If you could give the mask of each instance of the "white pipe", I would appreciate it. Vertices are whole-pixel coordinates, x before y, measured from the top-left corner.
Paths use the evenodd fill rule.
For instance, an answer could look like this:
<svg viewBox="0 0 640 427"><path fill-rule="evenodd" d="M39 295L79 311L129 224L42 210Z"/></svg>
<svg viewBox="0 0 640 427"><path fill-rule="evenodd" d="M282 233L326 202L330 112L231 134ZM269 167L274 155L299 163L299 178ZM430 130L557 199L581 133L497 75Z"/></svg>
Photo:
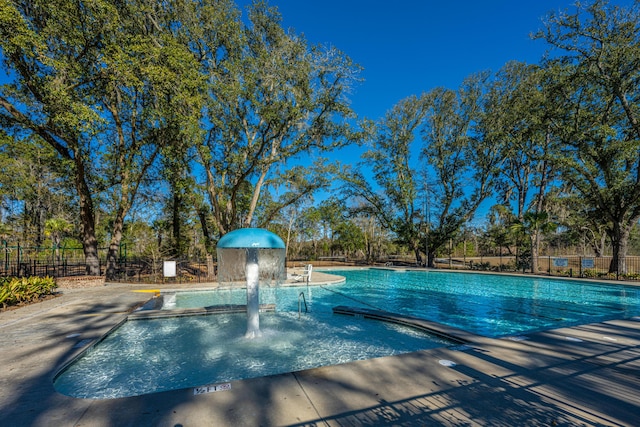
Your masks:
<svg viewBox="0 0 640 427"><path fill-rule="evenodd" d="M247 253L246 269L245 271L246 275L247 305L247 330L245 336L247 338L254 338L262 336L259 326L259 276L258 253L258 249L254 248L248 248Z"/></svg>

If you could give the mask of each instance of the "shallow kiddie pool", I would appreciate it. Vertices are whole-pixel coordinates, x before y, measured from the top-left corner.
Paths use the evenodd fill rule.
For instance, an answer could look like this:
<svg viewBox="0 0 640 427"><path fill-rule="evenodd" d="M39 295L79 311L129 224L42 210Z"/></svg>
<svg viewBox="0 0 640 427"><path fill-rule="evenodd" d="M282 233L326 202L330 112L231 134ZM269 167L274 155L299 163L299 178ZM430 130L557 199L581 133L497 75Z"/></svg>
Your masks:
<svg viewBox="0 0 640 427"><path fill-rule="evenodd" d="M246 313L218 314L128 321L78 359L55 379L55 389L69 396L88 398L107 398L122 397L250 378L409 352L449 345L453 342L414 329L385 322L319 313L305 314L299 318L297 312L262 312L260 318L262 337L245 339Z"/></svg>

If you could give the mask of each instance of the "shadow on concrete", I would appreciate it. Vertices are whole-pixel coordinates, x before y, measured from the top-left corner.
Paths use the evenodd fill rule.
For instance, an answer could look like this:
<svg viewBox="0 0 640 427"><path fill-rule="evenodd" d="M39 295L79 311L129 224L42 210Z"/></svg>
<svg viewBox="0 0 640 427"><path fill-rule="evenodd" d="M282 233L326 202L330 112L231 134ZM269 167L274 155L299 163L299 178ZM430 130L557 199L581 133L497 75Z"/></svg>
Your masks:
<svg viewBox="0 0 640 427"><path fill-rule="evenodd" d="M75 399L56 393L52 381L57 369L81 350L77 345L85 340L97 339L123 319L128 309L147 297L128 295L72 300L56 305L43 305L40 314L29 315L22 320L1 323L3 371L0 375L0 425L23 426L80 425L103 426L206 426L211 425L288 426L351 425L357 426L476 425L514 426L636 425L640 405L640 322L633 320L614 321L531 334L523 341L487 340L464 349L442 348L230 383L232 390L196 395L192 388L120 399Z"/></svg>
<svg viewBox="0 0 640 427"><path fill-rule="evenodd" d="M0 425L22 426L43 425L67 425L70 419L79 419L90 402L69 398L56 392L53 386L54 375L60 367L122 320L130 306L128 301L99 302L93 303L89 300L72 300L63 304L63 298L58 298L49 305L41 305L39 314L35 312L24 317L22 321L18 319L0 324L0 332L3 337L2 356L6 373L0 377Z"/></svg>
<svg viewBox="0 0 640 427"><path fill-rule="evenodd" d="M586 325L578 329L601 337L602 332L625 339L627 344L616 344L594 341L571 341L561 334L552 332L533 335L531 340L516 344L502 340L495 340L495 344L482 350L475 349L449 354L458 361L452 367L434 366L432 360L438 351L403 356L405 369L374 373L381 374L375 396L376 402L360 409L327 413L317 419L290 425L294 426L335 425L388 426L437 425L570 426L636 425L640 406L640 396L637 391L640 386L640 331L637 327L624 327L619 324L614 328L607 328L605 324ZM316 380L314 384L334 395L350 396L355 400L359 394L372 399L371 393L375 388L358 389L351 383L340 383L328 379ZM406 389L422 387L433 391L393 400L382 397L392 389L400 386L398 378L414 378L414 383L406 385ZM353 375L373 375L371 369Z"/></svg>

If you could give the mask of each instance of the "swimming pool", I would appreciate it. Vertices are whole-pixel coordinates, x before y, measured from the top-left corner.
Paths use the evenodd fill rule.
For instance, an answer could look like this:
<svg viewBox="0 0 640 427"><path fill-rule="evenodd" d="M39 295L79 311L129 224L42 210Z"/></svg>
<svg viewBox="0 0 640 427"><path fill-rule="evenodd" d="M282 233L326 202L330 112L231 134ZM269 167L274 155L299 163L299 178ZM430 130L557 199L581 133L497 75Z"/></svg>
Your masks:
<svg viewBox="0 0 640 427"><path fill-rule="evenodd" d="M349 300L355 300L370 307L423 318L455 327L480 335L498 337L602 321L619 318L629 318L640 314L640 287L636 286L598 283L592 282L523 276L436 271L413 271L370 269L355 270L335 270L330 273L346 276L346 283L328 289L347 295Z"/></svg>
<svg viewBox="0 0 640 427"><path fill-rule="evenodd" d="M378 321L317 313L299 316L296 312L261 313L260 319L262 338L245 339L246 313L221 314L128 321L87 352L56 377L54 384L57 391L70 396L82 398L116 398L245 379L416 351L450 345L454 343L415 329Z"/></svg>
<svg viewBox="0 0 640 427"><path fill-rule="evenodd" d="M373 269L328 270L347 279L344 283L325 286L302 286L261 289L262 302L275 304L277 312L260 314L262 339L243 340L246 314L227 314L128 321L55 377L55 387L61 393L77 397L107 398L128 396L274 374L450 345L454 344L412 329L386 323L331 314L334 306L348 306L380 310L423 318L485 336L495 337L640 315L640 287L529 277L431 271L413 271ZM180 292L166 296L167 307L175 309L242 303L244 289L220 290L204 292ZM304 293L310 313L299 317L300 292Z"/></svg>
<svg viewBox="0 0 640 427"><path fill-rule="evenodd" d="M489 337L497 337L640 315L640 287L538 277L439 271L376 269L349 269L345 270L324 270L330 273L345 277L345 282L329 286L281 288L265 290L265 302L275 303L279 311L294 311L298 310L298 298L301 288L305 293L311 312L330 312L333 307L342 305L382 310L426 319ZM220 304L241 304L244 290L237 289L232 291L204 292L186 292L177 294L170 308L189 308Z"/></svg>

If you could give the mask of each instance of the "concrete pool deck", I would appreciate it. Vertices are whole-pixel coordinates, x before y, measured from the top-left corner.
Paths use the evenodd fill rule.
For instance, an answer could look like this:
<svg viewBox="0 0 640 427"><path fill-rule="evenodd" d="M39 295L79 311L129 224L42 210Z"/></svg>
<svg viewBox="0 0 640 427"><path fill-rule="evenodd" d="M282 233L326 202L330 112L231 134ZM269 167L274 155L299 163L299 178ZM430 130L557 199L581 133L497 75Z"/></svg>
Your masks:
<svg viewBox="0 0 640 427"><path fill-rule="evenodd" d="M0 426L11 426L382 426L442 425L447 426L637 426L640 422L640 318L617 320L529 334L519 337L492 339L479 337L467 345L436 349L242 381L232 381L228 390L203 389L197 395L192 388L112 400L76 399L57 393L51 384L55 374L67 361L124 319L132 309L148 300L156 289L190 289L207 287L201 284L162 285L109 284L98 287L63 290L62 296L0 314ZM318 282L328 278L314 272L313 281Z"/></svg>

